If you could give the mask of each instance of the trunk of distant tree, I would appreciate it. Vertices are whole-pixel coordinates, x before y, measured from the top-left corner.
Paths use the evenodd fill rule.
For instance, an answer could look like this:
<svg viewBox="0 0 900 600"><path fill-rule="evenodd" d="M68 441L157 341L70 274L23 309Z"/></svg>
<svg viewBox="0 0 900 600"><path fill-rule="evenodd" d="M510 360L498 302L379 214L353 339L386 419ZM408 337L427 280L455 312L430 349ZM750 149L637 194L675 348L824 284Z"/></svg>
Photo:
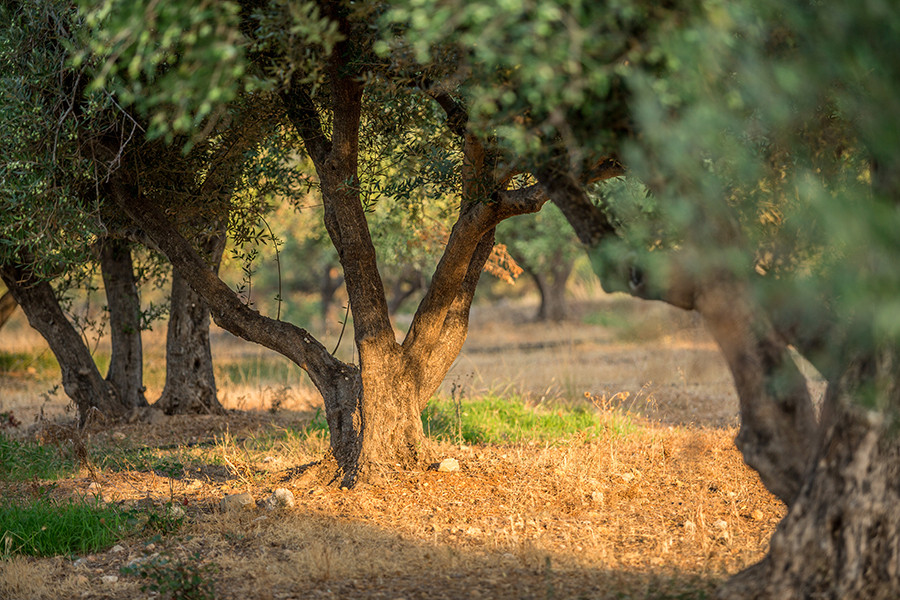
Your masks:
<svg viewBox="0 0 900 600"><path fill-rule="evenodd" d="M166 380L163 393L154 406L168 414L223 414L225 410L217 399L217 391L209 337L210 313L208 303L193 290L179 271L173 270L166 349ZM226 238L224 230L210 236L201 249L213 273L217 273L220 265Z"/></svg>
<svg viewBox="0 0 900 600"><path fill-rule="evenodd" d="M119 402L129 409L145 407L147 402L144 396L142 369L141 316L140 300L135 282L130 243L126 240L107 238L101 242L100 253L101 269L109 312L111 343L111 359L106 379L117 389Z"/></svg>
<svg viewBox="0 0 900 600"><path fill-rule="evenodd" d="M417 269L413 268L407 268L398 276L394 283L388 302L388 310L391 315L395 315L407 300L417 292L425 289L425 279L423 273Z"/></svg>
<svg viewBox="0 0 900 600"><path fill-rule="evenodd" d="M544 269L537 269L517 258L517 262L521 265L526 273L534 280L540 294L541 300L536 316L536 320L559 322L565 320L567 314L566 291L566 285L573 268L573 261L565 259L562 253L557 253L548 263Z"/></svg>
<svg viewBox="0 0 900 600"><path fill-rule="evenodd" d="M81 337L66 317L50 284L36 277L26 268L6 265L0 268L0 276L17 302L22 308L30 324L44 337L60 365L64 390L77 407L80 423L84 423L96 415L101 418L114 419L123 417L128 409L119 399L115 387L102 377Z"/></svg>
<svg viewBox="0 0 900 600"><path fill-rule="evenodd" d="M0 329L4 326L15 310L18 305L11 292L7 290L0 298Z"/></svg>
<svg viewBox="0 0 900 600"><path fill-rule="evenodd" d="M319 288L320 298L320 313L323 326L326 332L331 331L340 326L338 322L345 316L343 314L339 315L335 302L335 296L337 292L344 283L344 278L340 271L340 266L329 264L323 270Z"/></svg>

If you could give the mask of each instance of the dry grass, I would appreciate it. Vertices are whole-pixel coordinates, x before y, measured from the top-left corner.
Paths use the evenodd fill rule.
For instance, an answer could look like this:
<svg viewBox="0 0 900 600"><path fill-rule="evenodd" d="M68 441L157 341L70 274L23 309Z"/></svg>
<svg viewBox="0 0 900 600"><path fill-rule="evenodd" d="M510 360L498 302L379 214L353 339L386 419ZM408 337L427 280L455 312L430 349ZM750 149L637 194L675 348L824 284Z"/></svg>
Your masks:
<svg viewBox="0 0 900 600"><path fill-rule="evenodd" d="M345 491L324 485L314 469L302 468L324 455L328 441L301 431L320 401L302 376L265 352L217 333L215 353L223 403L250 412L172 419L163 425L127 425L91 433L85 441L91 458L75 477L55 483L51 495L62 497L100 494L105 501L145 509L176 503L188 512L180 531L154 540L152 532L139 532L121 542L124 550L91 555L77 565L69 558L0 561L0 598L144 598L137 578L118 574L120 566L154 554L188 562L198 552L202 563L218 565L216 597L242 599L341 598L702 598L722 579L761 558L784 509L746 468L733 444L736 403L725 368L704 332L691 319L668 322L665 313L652 312L637 332L582 322L547 328L520 320L498 322L494 313L474 315L471 339L447 382L445 392L475 396L485 389L516 391L539 403L543 397L583 402L585 394L608 398L627 390L633 402L620 407L651 416L626 436L575 437L563 443L465 447L438 445L438 454L459 459L461 472L387 471L376 483ZM0 377L0 410L13 410L22 421L32 421L38 411L63 416L64 398L40 398L53 378L21 373ZM249 491L259 503L279 486L293 490L298 504L292 509L270 512L261 507L238 514L220 512L218 501L226 494ZM41 342L19 325L0 331L0 348L39 353ZM148 336L149 398L160 391L161 335ZM3 497L27 494L42 482L1 483ZM501 352L485 353L486 346L503 347ZM539 340L544 348L524 346Z"/></svg>
<svg viewBox="0 0 900 600"><path fill-rule="evenodd" d="M220 598L307 598L311 597L422 598L526 598L700 597L726 576L759 559L784 508L764 490L732 445L733 429L688 429L644 423L627 437L575 438L558 445L471 446L439 445L438 453L459 459L461 472L401 471L384 473L379 482L346 491L323 485L313 469L297 469L318 457L325 447L320 437L282 436L273 441L267 432L290 426L283 418L259 413L228 424L219 416L180 420L184 426L126 427L94 436L94 455L110 452L114 432L126 433L128 449L160 444L167 430L178 440L192 439L199 428L228 429L205 445L170 449L159 456L174 457L186 466L174 479L137 465L83 472L59 484L52 494L62 496L101 494L105 501L127 506L161 506L171 501L187 509L187 522L179 532L148 544L150 533L124 540L125 551L94 554L78 567L63 559L17 559L3 567L26 576L4 575L2 585L22 587L39 570L42 584L12 597L54 598L80 574L91 583L78 591L81 598L134 598L138 580L123 576L118 583L101 583L103 575L117 575L120 566L155 551L182 561L196 553L220 568L216 578ZM297 500L296 508L270 512L261 507L241 513L221 513L217 503L226 494L249 491L260 504L277 486L291 489ZM8 485L4 493L18 493Z"/></svg>

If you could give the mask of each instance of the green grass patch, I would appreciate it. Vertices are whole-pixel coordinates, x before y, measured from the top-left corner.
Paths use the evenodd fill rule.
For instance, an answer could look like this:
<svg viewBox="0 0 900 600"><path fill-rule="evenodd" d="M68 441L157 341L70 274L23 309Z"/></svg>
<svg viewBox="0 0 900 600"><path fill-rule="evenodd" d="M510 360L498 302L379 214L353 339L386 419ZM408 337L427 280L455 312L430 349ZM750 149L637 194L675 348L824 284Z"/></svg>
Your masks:
<svg viewBox="0 0 900 600"><path fill-rule="evenodd" d="M100 551L110 546L125 533L129 517L126 513L93 499L54 502L42 497L28 502L11 502L7 500L0 501L0 556L6 557L17 554L45 556L80 554Z"/></svg>
<svg viewBox="0 0 900 600"><path fill-rule="evenodd" d="M450 399L433 399L422 414L423 426L427 436L437 439L456 441L460 435L465 443L496 444L536 441L550 442L565 440L578 433L592 437L605 433L624 435L636 429L627 414L617 411L601 412L592 406L570 406L559 404L530 406L517 397L505 398L490 395L477 399L457 401Z"/></svg>
<svg viewBox="0 0 900 600"><path fill-rule="evenodd" d="M195 467L194 462L202 462L200 458L193 458L192 453L199 453L201 449L178 448L170 449L148 448L143 447L130 449L108 448L94 452L92 458L95 465L103 470L152 472L161 477L180 478Z"/></svg>
<svg viewBox="0 0 900 600"><path fill-rule="evenodd" d="M48 351L35 354L27 352L18 352L12 353L0 351L0 374L18 373L27 372L31 369L38 375L55 374L59 368L58 363L52 353Z"/></svg>
<svg viewBox="0 0 900 600"><path fill-rule="evenodd" d="M57 447L44 445L34 442L17 442L0 433L0 479L8 481L23 481L35 479L55 479L72 474L76 469L74 458Z"/></svg>

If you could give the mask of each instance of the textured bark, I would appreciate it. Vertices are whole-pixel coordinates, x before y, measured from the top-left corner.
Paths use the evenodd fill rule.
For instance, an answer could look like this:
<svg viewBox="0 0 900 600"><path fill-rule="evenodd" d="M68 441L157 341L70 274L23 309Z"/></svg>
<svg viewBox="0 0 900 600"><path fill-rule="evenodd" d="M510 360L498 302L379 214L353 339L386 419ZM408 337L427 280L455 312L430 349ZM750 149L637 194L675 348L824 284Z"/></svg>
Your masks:
<svg viewBox="0 0 900 600"><path fill-rule="evenodd" d="M111 357L107 379L117 390L119 401L128 409L148 406L144 392L142 369L141 314L140 302L134 276L130 245L126 240L108 238L101 241L100 254L101 269L110 317Z"/></svg>
<svg viewBox="0 0 900 600"><path fill-rule="evenodd" d="M733 378L740 403L741 424L736 443L746 463L758 472L764 485L789 506L793 504L810 464L818 437L818 425L806 382L790 355L787 347L751 300L751 294L747 287L724 275L708 283L697 293L696 309L701 314L723 353Z"/></svg>
<svg viewBox="0 0 900 600"><path fill-rule="evenodd" d="M178 270L172 273L172 286L166 348L166 380L163 393L154 405L167 414L222 414L226 411L218 400L209 336L210 316L209 307L205 299L194 291ZM217 274L225 244L225 232L221 231L209 238L202 248L213 272Z"/></svg>
<svg viewBox="0 0 900 600"><path fill-rule="evenodd" d="M49 283L37 278L25 268L7 265L0 268L0 276L17 302L22 308L30 324L44 337L60 365L64 390L77 407L81 424L94 414L98 414L105 418L116 419L124 416L127 409L119 400L115 388L102 377L80 336L65 316Z"/></svg>
<svg viewBox="0 0 900 600"><path fill-rule="evenodd" d="M900 597L900 439L895 426L889 426L883 413L868 412L858 406L859 394L871 392L872 377L861 377L860 369L852 368L839 384L829 386L826 410L830 413L821 445L799 495L772 537L769 553L762 561L729 580L717 594L723 600L791 600L795 598L812 598L824 600L891 600ZM898 400L894 392L887 402L896 409ZM896 382L896 372L889 375Z"/></svg>
<svg viewBox="0 0 900 600"><path fill-rule="evenodd" d="M11 292L7 290L0 298L0 329L4 326L15 310L18 305Z"/></svg>

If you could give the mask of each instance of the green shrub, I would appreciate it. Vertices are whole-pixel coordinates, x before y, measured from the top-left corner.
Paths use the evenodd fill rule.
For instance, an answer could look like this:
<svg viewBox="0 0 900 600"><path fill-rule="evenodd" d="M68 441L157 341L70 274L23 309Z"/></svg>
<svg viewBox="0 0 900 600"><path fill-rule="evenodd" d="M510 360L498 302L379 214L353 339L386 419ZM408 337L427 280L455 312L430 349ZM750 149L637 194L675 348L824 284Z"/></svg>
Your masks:
<svg viewBox="0 0 900 600"><path fill-rule="evenodd" d="M150 581L141 586L141 590L145 592L155 592L165 597L175 600L214 600L215 596L214 583L210 578L218 569L215 564L199 565L201 559L199 554L194 554L190 561L172 560L166 557L160 557L150 562L131 567L122 567L121 573L140 577Z"/></svg>

